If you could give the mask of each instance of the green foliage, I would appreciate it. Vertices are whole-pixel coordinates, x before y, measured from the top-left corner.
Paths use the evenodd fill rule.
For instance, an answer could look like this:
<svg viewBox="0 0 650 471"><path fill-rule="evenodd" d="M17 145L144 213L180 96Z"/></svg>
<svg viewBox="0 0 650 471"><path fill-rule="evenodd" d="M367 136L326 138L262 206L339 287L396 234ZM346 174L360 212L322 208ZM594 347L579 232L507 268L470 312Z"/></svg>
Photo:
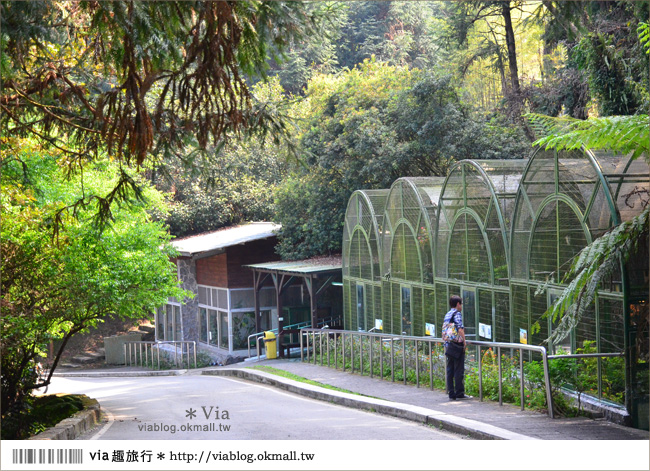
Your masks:
<svg viewBox="0 0 650 471"><path fill-rule="evenodd" d="M357 189L388 188L394 180L402 176L445 175L450 165L457 160L468 158L522 158L527 154L528 148L522 135L501 119L493 119L487 123L475 118L461 101L454 87L453 78L367 60L359 67L336 77L318 76L310 81L307 98L310 106L302 140L306 166L297 169L276 192L276 220L283 225L278 252L285 258L298 258L335 253L341 251L341 234L346 206L352 192Z"/></svg>
<svg viewBox="0 0 650 471"><path fill-rule="evenodd" d="M611 231L596 240L582 250L575 259L564 281L572 280L547 313L557 325L549 338L550 342L557 343L564 339L580 321L583 315L594 301L599 285L613 272L629 259L636 251L641 243L647 244L648 240L650 207L646 207L642 213L631 221L622 223Z"/></svg>
<svg viewBox="0 0 650 471"><path fill-rule="evenodd" d="M3 153L1 243L3 258L2 296L2 413L16 409L31 390L42 386L30 372L32 364L40 356L44 356L47 343L55 338L63 341L44 384L48 383L69 338L76 333L95 325L108 315L124 318L143 318L171 297L181 298L189 294L178 288L175 271L169 259L175 252L167 242L169 238L161 224L152 222L147 210L161 204L162 200L159 194L140 182L149 203L135 202L114 211L114 221L110 228L102 231L92 222L97 210L95 195L101 197L111 190L121 170L109 162L99 162L97 167L67 179L56 157L27 141L12 142L10 149L21 148L21 154ZM75 207L75 215L63 211L72 201L87 200L86 206ZM57 214L63 223L57 237L52 238L51 227Z"/></svg>
<svg viewBox="0 0 650 471"><path fill-rule="evenodd" d="M591 118L587 120L581 120L565 116L556 118L532 113L527 115L538 134L543 136L533 143L533 145L542 146L546 149L569 150L582 148L609 150L625 154L632 152L635 159L643 154L650 155L650 146L648 128L650 123L648 115L616 116L597 118Z"/></svg>
<svg viewBox="0 0 650 471"><path fill-rule="evenodd" d="M63 395L53 394L44 396L32 397L25 401L22 405L24 409L22 414L3 415L2 440L23 440L42 432L85 408L82 398L76 395Z"/></svg>
<svg viewBox="0 0 650 471"><path fill-rule="evenodd" d="M290 41L310 33L317 21L302 2L223 1L219 2L187 1L153 2L59 2L44 0L36 2L2 2L3 87L0 96L1 124L6 136L28 137L68 155L69 170L86 168L107 154L125 164L148 168L162 158L186 153L187 149L219 147L242 135L258 134L280 140L286 137L286 125L278 115L256 102L249 89L247 76L264 76L268 57L277 57L285 51ZM115 182L115 190L97 199L101 203L96 208L104 221L110 218L110 209L129 195L134 183L124 175Z"/></svg>

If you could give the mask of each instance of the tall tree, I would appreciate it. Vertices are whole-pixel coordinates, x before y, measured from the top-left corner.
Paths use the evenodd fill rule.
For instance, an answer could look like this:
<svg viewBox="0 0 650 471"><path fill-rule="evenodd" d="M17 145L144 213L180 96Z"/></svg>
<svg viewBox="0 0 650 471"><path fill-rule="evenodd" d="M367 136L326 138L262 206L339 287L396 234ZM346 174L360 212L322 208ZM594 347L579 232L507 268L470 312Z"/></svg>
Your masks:
<svg viewBox="0 0 650 471"><path fill-rule="evenodd" d="M71 169L81 167L105 153L126 165L143 166L165 155L182 152L190 145L206 150L210 145L219 146L243 132L256 131L278 135L285 131L285 125L264 106L256 106L248 88L247 77L266 73L268 55L282 54L290 42L312 30L314 22L302 2L227 1L113 2L61 2L43 0L34 2L2 2L0 16L2 20L2 91L0 95L0 123L6 136L31 137L66 154ZM134 182L124 174L100 207L105 220L113 202L134 194ZM215 153L203 153L204 158L212 158Z"/></svg>

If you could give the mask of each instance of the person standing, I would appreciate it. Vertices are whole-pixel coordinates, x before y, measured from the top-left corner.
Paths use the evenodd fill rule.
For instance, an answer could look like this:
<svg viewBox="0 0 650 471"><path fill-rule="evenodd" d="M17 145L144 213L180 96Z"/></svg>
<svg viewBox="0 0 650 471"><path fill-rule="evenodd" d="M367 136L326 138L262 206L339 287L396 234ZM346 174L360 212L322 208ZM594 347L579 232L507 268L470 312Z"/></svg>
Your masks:
<svg viewBox="0 0 650 471"><path fill-rule="evenodd" d="M442 328L443 330L443 340L445 340L445 350L447 358L447 387L450 400L465 398L464 389L464 365L466 345L465 335L462 314L462 299L455 295L450 297L449 303L451 310L445 314Z"/></svg>

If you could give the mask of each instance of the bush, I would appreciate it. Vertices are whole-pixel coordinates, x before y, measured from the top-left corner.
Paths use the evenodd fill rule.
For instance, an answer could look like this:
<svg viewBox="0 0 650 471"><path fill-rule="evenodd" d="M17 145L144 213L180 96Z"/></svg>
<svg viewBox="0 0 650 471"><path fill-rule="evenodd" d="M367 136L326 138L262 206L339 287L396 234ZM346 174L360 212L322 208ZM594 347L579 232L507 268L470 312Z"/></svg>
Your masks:
<svg viewBox="0 0 650 471"><path fill-rule="evenodd" d="M30 396L23 402L20 410L11 411L2 417L2 425L1 436L3 440L15 440L26 439L47 429L54 426L62 420L70 417L84 408L82 397L78 395L69 395L53 394L39 397Z"/></svg>

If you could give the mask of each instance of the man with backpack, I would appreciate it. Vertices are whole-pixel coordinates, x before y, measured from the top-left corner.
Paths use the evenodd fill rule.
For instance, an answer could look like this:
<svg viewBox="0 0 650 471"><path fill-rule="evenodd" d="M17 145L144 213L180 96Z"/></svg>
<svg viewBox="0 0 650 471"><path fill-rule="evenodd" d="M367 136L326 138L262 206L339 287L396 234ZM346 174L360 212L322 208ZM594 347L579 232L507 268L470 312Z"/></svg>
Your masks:
<svg viewBox="0 0 650 471"><path fill-rule="evenodd" d="M449 302L451 309L445 316L442 327L442 338L445 342L445 353L447 357L447 387L450 400L465 398L464 389L464 365L466 344L464 328L462 316L462 299L455 295L450 297Z"/></svg>

